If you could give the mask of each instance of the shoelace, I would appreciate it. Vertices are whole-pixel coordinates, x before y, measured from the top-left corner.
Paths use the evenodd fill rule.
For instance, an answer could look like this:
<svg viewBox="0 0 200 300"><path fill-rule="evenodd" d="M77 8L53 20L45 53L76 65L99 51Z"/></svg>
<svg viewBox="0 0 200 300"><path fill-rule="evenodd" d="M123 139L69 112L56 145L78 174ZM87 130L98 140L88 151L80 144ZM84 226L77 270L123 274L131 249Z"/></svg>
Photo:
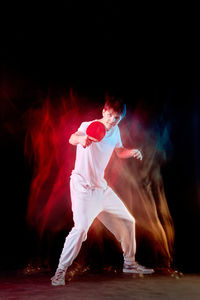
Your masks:
<svg viewBox="0 0 200 300"><path fill-rule="evenodd" d="M136 264L135 267L137 270L144 270L146 268L141 265L137 264Z"/></svg>
<svg viewBox="0 0 200 300"><path fill-rule="evenodd" d="M57 280L63 279L64 275L63 277L64 273L64 270L60 270L62 269L58 270L57 269L55 276L52 277L52 279Z"/></svg>
<svg viewBox="0 0 200 300"><path fill-rule="evenodd" d="M144 268L141 264L140 266L137 262L133 262L135 263L131 263L133 264L129 266L130 265L125 265L125 267L129 268L133 268L137 269L140 268L138 269L143 268Z"/></svg>

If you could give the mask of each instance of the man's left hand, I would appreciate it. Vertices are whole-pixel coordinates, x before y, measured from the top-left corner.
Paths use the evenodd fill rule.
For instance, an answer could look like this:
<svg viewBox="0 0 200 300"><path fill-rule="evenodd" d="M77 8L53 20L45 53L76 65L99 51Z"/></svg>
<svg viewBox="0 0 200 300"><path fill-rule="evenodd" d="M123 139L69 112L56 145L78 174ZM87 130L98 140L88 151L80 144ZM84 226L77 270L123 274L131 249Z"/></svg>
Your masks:
<svg viewBox="0 0 200 300"><path fill-rule="evenodd" d="M132 151L134 159L135 158L141 160L143 159L141 152L137 149L133 149Z"/></svg>

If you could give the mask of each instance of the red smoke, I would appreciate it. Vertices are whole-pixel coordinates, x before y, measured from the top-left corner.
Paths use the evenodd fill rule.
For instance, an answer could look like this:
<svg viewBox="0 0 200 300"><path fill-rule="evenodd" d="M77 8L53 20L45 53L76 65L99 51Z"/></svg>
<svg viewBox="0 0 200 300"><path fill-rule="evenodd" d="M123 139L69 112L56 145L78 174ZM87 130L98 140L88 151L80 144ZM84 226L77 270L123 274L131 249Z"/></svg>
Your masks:
<svg viewBox="0 0 200 300"><path fill-rule="evenodd" d="M68 222L68 216L70 212L70 203L68 187L68 183L70 175L74 162L75 148L69 145L68 141L71 133L77 130L80 124L79 117L79 113L76 101L72 93L69 97L60 99L55 103L51 103L49 99L45 99L41 107L29 110L27 117L28 122L27 131L25 142L25 152L33 161L33 176L30 188L30 192L27 215L28 222L39 230L42 235L45 229L56 232L65 227Z"/></svg>

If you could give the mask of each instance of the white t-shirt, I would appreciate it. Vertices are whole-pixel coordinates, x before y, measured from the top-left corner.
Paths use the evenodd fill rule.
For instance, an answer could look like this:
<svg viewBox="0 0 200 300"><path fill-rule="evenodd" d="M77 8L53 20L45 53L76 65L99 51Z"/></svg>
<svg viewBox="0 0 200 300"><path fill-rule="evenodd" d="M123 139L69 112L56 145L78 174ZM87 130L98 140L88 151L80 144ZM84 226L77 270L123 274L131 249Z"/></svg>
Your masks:
<svg viewBox="0 0 200 300"><path fill-rule="evenodd" d="M117 148L123 147L120 135L119 127L116 125L111 128L100 142L92 142L90 146L83 148L83 146L79 144L77 145L75 167L71 174L76 174L81 176L85 183L91 187L98 188L106 188L107 184L106 180L104 178L104 172L107 165L110 159L114 149ZM82 132L86 135L86 130L90 123L94 122L92 121L88 122L83 122L79 128L78 131Z"/></svg>

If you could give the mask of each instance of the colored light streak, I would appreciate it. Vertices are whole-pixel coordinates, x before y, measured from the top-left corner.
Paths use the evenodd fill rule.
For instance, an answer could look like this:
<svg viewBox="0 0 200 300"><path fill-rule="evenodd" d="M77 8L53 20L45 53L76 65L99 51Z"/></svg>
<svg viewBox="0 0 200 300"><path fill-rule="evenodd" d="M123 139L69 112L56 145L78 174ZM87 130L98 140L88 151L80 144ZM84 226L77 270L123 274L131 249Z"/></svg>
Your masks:
<svg viewBox="0 0 200 300"><path fill-rule="evenodd" d="M75 148L68 143L69 136L76 131L82 121L89 121L101 115L101 107L95 107L91 109L92 104L85 100L75 97L71 93L69 97L62 98L53 103L47 98L39 108L29 110L27 131L25 145L25 152L33 161L33 176L30 188L27 216L28 223L39 230L41 237L46 230L55 233L65 228L72 222L71 207L69 192L69 178L74 165L75 155ZM152 261L166 265L170 265L173 255L174 233L173 221L170 214L165 194L163 181L160 168L166 157L166 147L170 144L167 124L161 127L149 126L148 119L148 113L136 108L134 113L126 118L121 125L121 135L125 146L138 148L142 151L144 158L142 163L134 159L122 160L118 159L113 155L104 175L109 184L121 198L136 219L137 248L141 246L145 239L152 257ZM94 232L103 231L103 227L99 227L99 223L94 223Z"/></svg>

